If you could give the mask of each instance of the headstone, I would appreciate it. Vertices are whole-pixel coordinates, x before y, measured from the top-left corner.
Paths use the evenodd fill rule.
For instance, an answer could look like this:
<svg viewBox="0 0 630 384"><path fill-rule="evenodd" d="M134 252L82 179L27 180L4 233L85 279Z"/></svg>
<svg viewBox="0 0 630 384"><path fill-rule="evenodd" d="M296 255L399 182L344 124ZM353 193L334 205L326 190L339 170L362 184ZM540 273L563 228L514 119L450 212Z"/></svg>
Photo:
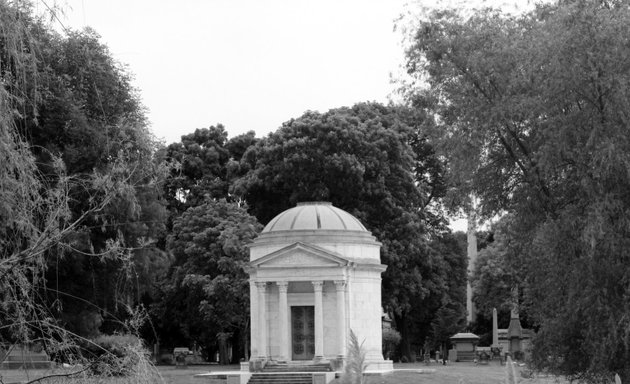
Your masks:
<svg viewBox="0 0 630 384"><path fill-rule="evenodd" d="M176 368L187 368L187 361L186 359L190 352L188 348L186 347L177 347L179 348L175 348L173 352L173 356L175 361Z"/></svg>
<svg viewBox="0 0 630 384"><path fill-rule="evenodd" d="M50 361L50 358L39 344L29 346L15 345L9 348L8 352L5 352L5 356L0 365L0 369L47 369L53 367L54 363Z"/></svg>

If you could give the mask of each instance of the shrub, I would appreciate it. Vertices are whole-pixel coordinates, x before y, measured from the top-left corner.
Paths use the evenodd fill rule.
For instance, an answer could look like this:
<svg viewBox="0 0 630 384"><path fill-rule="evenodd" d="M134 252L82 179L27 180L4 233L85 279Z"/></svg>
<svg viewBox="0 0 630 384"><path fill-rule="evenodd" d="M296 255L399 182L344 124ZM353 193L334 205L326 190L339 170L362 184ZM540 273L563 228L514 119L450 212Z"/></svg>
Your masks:
<svg viewBox="0 0 630 384"><path fill-rule="evenodd" d="M116 335L102 335L94 338L86 349L92 356L91 370L93 374L108 376L125 376L130 375L140 359L139 355L145 352L138 337L130 334L118 334Z"/></svg>
<svg viewBox="0 0 630 384"><path fill-rule="evenodd" d="M399 332L394 329L390 328L385 328L382 332L382 336L383 354L386 359L390 359L392 354L397 346L401 340L401 336Z"/></svg>

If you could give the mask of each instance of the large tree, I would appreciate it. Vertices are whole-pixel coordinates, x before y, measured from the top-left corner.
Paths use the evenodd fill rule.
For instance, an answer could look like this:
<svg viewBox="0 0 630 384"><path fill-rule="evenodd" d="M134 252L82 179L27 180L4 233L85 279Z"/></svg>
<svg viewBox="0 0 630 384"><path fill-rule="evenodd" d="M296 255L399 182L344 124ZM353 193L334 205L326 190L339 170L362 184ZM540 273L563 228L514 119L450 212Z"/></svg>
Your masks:
<svg viewBox="0 0 630 384"><path fill-rule="evenodd" d="M446 277L441 268L442 256L432 251L429 237L443 230L443 223L433 209L434 202L442 193L441 185L442 164L435 156L423 133L424 126L429 120L405 108L369 103L361 103L349 108L334 109L325 113L307 112L302 116L284 123L282 127L245 152L241 161L242 169L251 169L233 184L232 192L247 201L253 214L263 223L301 201L326 200L356 216L382 243L382 261L389 266L383 277L383 303L385 308L392 312L403 338L402 346L404 355L410 356L412 340L410 314L414 307L421 308L426 301L440 297L446 290Z"/></svg>
<svg viewBox="0 0 630 384"><path fill-rule="evenodd" d="M138 288L147 289L146 279L153 274L150 261L159 263L162 253L147 245L163 229L164 209L159 200L161 167L153 157L156 144L148 130L138 95L131 85L128 73L115 61L93 31L69 32L62 37L45 23L33 17L29 3L12 4L0 0L0 69L4 149L1 153L6 173L2 184L6 198L12 192L16 196L3 213L3 266L9 266L2 278L9 278L12 272L30 268L37 295L20 301L31 316L40 316L39 320L16 322L33 329L44 321L49 329L67 330L84 337L97 334L101 314L117 316L126 312L121 308L138 303ZM121 329L123 325L119 320L113 328ZM14 279L6 283L10 286L19 282ZM38 305L42 312L30 311ZM6 313L15 314L19 306ZM24 253L32 255L20 259Z"/></svg>
<svg viewBox="0 0 630 384"><path fill-rule="evenodd" d="M533 362L539 368L591 381L607 380L613 372L618 372L624 381L630 380L630 310L627 293L630 289L630 273L627 249L630 241L629 225L630 145L628 92L630 80L630 47L624 37L630 34L630 13L627 1L599 1L577 0L537 6L535 10L518 17L508 17L491 10L483 10L464 18L452 11L440 11L421 22L407 52L409 74L427 81L428 89L407 89L411 102L422 108L428 107L441 117L435 134L442 139L441 147L449 158L455 181L463 193L473 192L481 201L485 213L512 212L516 220L511 224L512 242L520 242L519 252L511 255L514 269L526 281L525 304L532 319L540 329L534 341Z"/></svg>
<svg viewBox="0 0 630 384"><path fill-rule="evenodd" d="M164 299L155 307L157 329L167 338L163 342L191 344L195 341L203 343L207 353L219 349L221 363L228 363L226 343L230 338L234 350L232 363L247 355L249 330L249 282L245 267L250 258L246 246L262 228L255 218L234 203L208 198L204 203L189 208L180 216L175 219L172 231L168 238L168 247L174 258L169 274L169 278L164 284Z"/></svg>

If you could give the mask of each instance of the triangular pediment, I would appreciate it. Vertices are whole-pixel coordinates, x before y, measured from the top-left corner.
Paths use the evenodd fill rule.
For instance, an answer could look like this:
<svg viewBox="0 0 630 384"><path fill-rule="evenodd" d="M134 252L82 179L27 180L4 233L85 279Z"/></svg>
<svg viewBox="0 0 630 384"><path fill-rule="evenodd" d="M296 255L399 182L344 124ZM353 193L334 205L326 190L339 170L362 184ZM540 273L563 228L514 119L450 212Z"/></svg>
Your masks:
<svg viewBox="0 0 630 384"><path fill-rule="evenodd" d="M255 268L293 268L316 267L336 267L348 265L349 260L336 253L314 245L305 243L297 242L251 262L250 265Z"/></svg>

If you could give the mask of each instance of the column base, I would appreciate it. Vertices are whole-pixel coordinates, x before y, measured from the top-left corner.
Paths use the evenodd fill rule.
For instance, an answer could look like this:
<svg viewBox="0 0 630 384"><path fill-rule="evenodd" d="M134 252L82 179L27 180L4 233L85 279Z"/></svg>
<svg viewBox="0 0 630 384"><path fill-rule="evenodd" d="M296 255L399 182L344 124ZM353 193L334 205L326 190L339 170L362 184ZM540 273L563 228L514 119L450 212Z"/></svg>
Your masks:
<svg viewBox="0 0 630 384"><path fill-rule="evenodd" d="M367 371L393 371L393 361L391 360L377 359L369 360L371 359L366 359L365 363L367 364Z"/></svg>
<svg viewBox="0 0 630 384"><path fill-rule="evenodd" d="M265 357L257 357L259 358L251 359L249 362L249 371L252 372L262 372L267 362L267 358ZM241 365L241 369L243 368Z"/></svg>

